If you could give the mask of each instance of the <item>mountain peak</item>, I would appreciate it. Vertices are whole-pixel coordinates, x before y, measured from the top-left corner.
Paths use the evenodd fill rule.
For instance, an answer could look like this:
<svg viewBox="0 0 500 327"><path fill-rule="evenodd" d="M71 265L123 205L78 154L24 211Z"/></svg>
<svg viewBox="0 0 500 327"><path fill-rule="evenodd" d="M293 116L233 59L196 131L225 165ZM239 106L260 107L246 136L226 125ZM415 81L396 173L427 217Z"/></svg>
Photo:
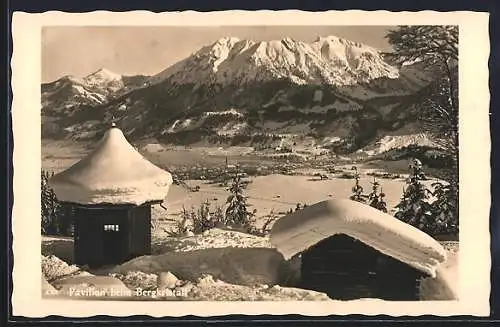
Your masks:
<svg viewBox="0 0 500 327"><path fill-rule="evenodd" d="M113 72L105 68L99 68L99 69L95 71L84 78L87 79L98 78L102 80L119 80L123 77L121 75Z"/></svg>
<svg viewBox="0 0 500 327"><path fill-rule="evenodd" d="M365 44L355 41L346 39L333 35L330 35L326 36L320 36L312 43L315 44L326 44L326 43L338 46L347 46L361 48L366 49L364 50L376 51L378 52L379 50Z"/></svg>
<svg viewBox="0 0 500 327"><path fill-rule="evenodd" d="M234 44L242 40L238 39L240 38L229 36L225 36L227 37L223 37L214 42L213 45L219 44L221 45Z"/></svg>
<svg viewBox="0 0 500 327"><path fill-rule="evenodd" d="M216 83L223 85L237 81L241 83L251 83L284 78L299 84L309 84L354 85L383 77L394 78L398 77L398 70L385 62L382 58L380 51L357 42L343 39L336 36L320 36L314 43L306 43L287 36L279 40L255 41L233 37L223 37L196 52L191 56L186 58L152 77L151 82L155 83L160 82L168 78L179 83L191 83L195 84Z"/></svg>
<svg viewBox="0 0 500 327"><path fill-rule="evenodd" d="M284 43L294 43L297 41L291 37L287 36L281 39L283 40L280 40Z"/></svg>

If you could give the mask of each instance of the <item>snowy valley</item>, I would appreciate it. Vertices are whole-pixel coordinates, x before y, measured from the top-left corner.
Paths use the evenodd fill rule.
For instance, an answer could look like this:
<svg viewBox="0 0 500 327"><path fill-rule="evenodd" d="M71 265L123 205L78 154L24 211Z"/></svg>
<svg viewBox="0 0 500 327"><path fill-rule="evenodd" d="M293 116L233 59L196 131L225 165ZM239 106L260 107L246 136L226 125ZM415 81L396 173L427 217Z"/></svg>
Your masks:
<svg viewBox="0 0 500 327"><path fill-rule="evenodd" d="M382 300L457 300L459 296L458 277L458 225L456 193L454 156L442 141L450 137L431 130L422 117L433 117L429 98L443 98L442 86L459 76L455 65L446 76L441 69L413 59L397 65L390 55L370 46L335 36L322 36L309 43L289 37L263 41L226 36L213 41L153 75L125 76L103 68L83 77L67 76L41 85L42 125L42 285L44 294L55 298L199 301L349 301Z"/></svg>
<svg viewBox="0 0 500 327"><path fill-rule="evenodd" d="M309 43L287 38L281 40L260 42L229 37L219 39L155 75L125 77L104 69L82 78L68 76L42 86L43 137L49 139L65 139L85 141L98 139L114 116L127 136L133 140L156 139L159 143L195 146L252 146L256 148L272 148L301 136L309 136L318 148L334 149L348 153L375 144L391 133L399 133L398 147L418 145L420 139L403 132L407 124L415 124L416 117L422 113L418 103L423 100L426 89L435 87L436 75L417 62L398 67L388 63L383 53L369 46L330 35ZM427 146L433 142L424 141L422 145ZM291 143L301 143L294 139Z"/></svg>

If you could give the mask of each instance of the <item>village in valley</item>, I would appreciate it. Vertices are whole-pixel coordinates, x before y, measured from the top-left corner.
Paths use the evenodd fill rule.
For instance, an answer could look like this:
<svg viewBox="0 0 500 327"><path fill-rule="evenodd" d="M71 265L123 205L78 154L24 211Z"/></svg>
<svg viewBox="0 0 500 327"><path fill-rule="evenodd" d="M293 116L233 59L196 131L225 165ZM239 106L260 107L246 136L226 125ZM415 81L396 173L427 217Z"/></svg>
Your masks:
<svg viewBox="0 0 500 327"><path fill-rule="evenodd" d="M309 47L288 37L280 41L256 42L225 37L151 78L141 77L129 85L103 69L76 84L73 77L42 85L43 123L41 189L42 204L41 213L43 294L50 297L108 300L187 301L351 301L367 299L394 301L457 300L459 234L458 211L458 131L450 131L458 116L456 78L457 43L445 51L448 76L436 72L423 78L420 72L439 65L426 56L417 40L411 50L401 36L433 35L437 42L455 40L454 27L394 26L387 36L397 58L388 59L369 47L338 38L320 38ZM316 65L323 70L335 70L334 62L345 75L314 75L317 70L307 67L309 75L289 69L290 81L282 82L284 72L270 66L269 76L263 73L271 53L285 68L292 59L280 61L294 51L317 60L317 42L324 42L320 49L348 49L352 55L359 54L357 69L370 65L371 80L359 81L355 71L342 66L342 56L331 53ZM235 87L234 83L253 74L234 58L251 51L261 80ZM224 64L209 73L195 65L207 55L214 66L218 55ZM206 75L218 82L212 87L192 83L191 76L201 79ZM255 105L245 92L258 93L269 92L269 97ZM190 107L180 114L161 113L164 101L173 108ZM188 105L178 99L192 95L199 100ZM419 121L422 110L433 114L425 115L433 124ZM240 112L223 106L247 105ZM438 118L441 111L448 110L447 120ZM71 88L70 97L61 92L61 88ZM356 99L360 87L366 88L364 95ZM213 98L212 111L203 106ZM225 98L234 91L235 98Z"/></svg>

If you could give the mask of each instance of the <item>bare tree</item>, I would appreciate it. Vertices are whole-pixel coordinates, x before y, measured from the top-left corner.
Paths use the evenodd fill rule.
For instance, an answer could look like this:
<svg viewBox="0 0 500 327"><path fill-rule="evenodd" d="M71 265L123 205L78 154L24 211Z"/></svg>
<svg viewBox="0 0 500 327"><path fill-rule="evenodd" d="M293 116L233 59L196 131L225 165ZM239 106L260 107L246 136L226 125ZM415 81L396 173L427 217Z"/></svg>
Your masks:
<svg viewBox="0 0 500 327"><path fill-rule="evenodd" d="M429 115L422 115L430 131L440 137L442 146L451 154L457 156L458 144L458 77L456 71L458 60L458 39L459 35L458 26L398 26L397 28L389 31L386 37L395 50L388 56L398 64L419 62L425 67L439 70L441 76L436 82L428 94L425 94L424 106L428 109Z"/></svg>

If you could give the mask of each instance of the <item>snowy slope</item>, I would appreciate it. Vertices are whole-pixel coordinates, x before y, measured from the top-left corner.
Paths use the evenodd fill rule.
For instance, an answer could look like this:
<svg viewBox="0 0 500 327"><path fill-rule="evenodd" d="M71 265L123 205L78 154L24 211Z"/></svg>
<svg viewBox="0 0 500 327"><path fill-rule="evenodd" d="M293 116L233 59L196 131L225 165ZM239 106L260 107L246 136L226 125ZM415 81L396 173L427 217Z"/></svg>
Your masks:
<svg viewBox="0 0 500 327"><path fill-rule="evenodd" d="M440 145L433 140L431 136L427 133L422 132L422 127L415 123L410 123L394 131L388 131L380 132L373 142L362 149L367 155L377 155L395 149L400 149L405 148L411 145L427 147L439 149Z"/></svg>

